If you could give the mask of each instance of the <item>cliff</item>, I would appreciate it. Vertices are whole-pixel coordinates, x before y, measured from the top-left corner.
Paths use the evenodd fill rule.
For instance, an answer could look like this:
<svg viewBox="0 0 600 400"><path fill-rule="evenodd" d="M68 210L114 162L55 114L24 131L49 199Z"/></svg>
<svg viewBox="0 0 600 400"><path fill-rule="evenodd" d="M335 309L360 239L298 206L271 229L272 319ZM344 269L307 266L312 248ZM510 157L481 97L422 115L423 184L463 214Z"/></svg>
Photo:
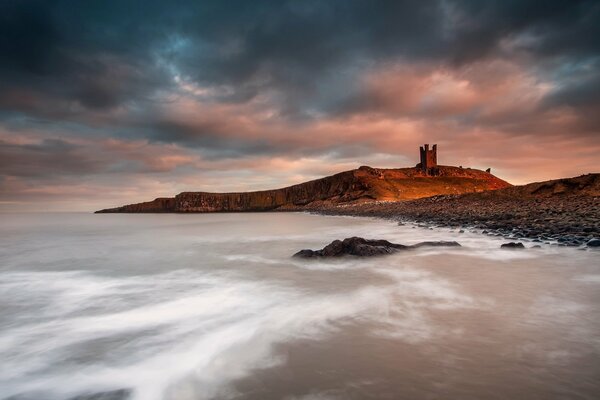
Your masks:
<svg viewBox="0 0 600 400"><path fill-rule="evenodd" d="M416 168L388 169L378 169L364 166L354 170L347 171L323 178L279 189L250 192L229 193L183 192L172 198L158 198L152 201L96 211L101 213L217 212L261 211L278 210L300 210L306 206L318 204L336 204L372 201L393 201L414 199L444 194L460 194L499 189L512 186L489 173L474 169L445 166L439 166L439 174L435 176L428 176Z"/></svg>

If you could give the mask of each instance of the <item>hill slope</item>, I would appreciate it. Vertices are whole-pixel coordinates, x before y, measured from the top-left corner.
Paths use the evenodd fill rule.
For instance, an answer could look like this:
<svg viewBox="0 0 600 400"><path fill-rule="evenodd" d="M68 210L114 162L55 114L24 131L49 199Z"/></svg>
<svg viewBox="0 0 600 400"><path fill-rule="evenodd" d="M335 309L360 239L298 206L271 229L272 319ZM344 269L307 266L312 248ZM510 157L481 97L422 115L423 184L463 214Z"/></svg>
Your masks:
<svg viewBox="0 0 600 400"><path fill-rule="evenodd" d="M433 224L448 227L472 227L484 230L488 233L500 236L509 235L513 238L525 237L545 241L555 241L567 245L580 245L592 239L600 237L600 174L595 173L574 177L509 187L498 190L457 195L442 195L400 202L377 202L347 205L340 207L333 205L316 205L310 210L328 214L379 217Z"/></svg>
<svg viewBox="0 0 600 400"><path fill-rule="evenodd" d="M369 167L362 167L323 178L279 189L250 192L229 193L183 192L172 198L158 198L152 201L97 211L101 213L115 212L132 213L157 212L207 212L260 211L310 208L317 204L330 204L330 205L378 200L393 201L415 199L444 194L457 194L479 192L509 187L508 183L488 173L479 170L445 166L439 166L439 176L425 176L420 169L414 168L390 169L377 169Z"/></svg>

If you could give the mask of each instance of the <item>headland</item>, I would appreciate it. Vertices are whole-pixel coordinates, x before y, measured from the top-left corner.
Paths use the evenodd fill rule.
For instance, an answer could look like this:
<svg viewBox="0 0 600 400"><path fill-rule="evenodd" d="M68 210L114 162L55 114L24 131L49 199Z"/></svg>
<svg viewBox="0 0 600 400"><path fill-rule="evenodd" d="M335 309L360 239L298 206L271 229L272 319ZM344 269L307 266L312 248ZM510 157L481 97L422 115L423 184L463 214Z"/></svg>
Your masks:
<svg viewBox="0 0 600 400"><path fill-rule="evenodd" d="M492 174L490 170L437 165L437 144L431 148L426 144L420 148L420 162L414 167L391 169L374 168L365 166L326 177L278 189L247 192L215 193L209 192L183 192L173 197L157 198L151 201L100 210L96 213L194 213L284 211L306 211L324 214L378 217L402 221L411 221L444 227L480 229L484 233L515 239L526 238L541 242L545 241L574 246L585 244L600 237L600 174L590 174L577 177L514 186Z"/></svg>

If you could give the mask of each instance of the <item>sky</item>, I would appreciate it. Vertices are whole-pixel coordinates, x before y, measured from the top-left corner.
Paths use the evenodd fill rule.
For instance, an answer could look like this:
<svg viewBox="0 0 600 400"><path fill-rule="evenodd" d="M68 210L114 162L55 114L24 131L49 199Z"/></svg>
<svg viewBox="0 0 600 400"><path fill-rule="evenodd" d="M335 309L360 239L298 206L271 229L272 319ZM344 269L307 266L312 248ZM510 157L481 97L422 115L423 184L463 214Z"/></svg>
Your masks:
<svg viewBox="0 0 600 400"><path fill-rule="evenodd" d="M365 165L386 168L414 166L418 161L418 145L438 143L438 163L485 169L514 184L600 172L600 1L456 0L413 1L332 0L108 1L1 0L0 5L0 211L87 211L174 195L182 191L243 191L282 187Z"/></svg>

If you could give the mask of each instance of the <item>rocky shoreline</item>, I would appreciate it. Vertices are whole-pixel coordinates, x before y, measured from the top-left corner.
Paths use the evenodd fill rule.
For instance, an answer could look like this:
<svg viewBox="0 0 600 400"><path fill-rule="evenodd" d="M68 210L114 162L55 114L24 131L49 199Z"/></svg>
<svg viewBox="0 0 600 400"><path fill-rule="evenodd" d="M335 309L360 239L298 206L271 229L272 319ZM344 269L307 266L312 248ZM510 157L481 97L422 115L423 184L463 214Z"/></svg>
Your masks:
<svg viewBox="0 0 600 400"><path fill-rule="evenodd" d="M600 245L600 174L592 174L579 177L486 192L461 195L437 196L410 201L388 202L369 202L341 205L316 204L304 210L326 215L339 215L377 217L394 220L400 223L414 223L434 227L441 227L462 230L473 230L486 234L513 240L527 239L537 243L555 244L562 246L577 246L596 247Z"/></svg>

